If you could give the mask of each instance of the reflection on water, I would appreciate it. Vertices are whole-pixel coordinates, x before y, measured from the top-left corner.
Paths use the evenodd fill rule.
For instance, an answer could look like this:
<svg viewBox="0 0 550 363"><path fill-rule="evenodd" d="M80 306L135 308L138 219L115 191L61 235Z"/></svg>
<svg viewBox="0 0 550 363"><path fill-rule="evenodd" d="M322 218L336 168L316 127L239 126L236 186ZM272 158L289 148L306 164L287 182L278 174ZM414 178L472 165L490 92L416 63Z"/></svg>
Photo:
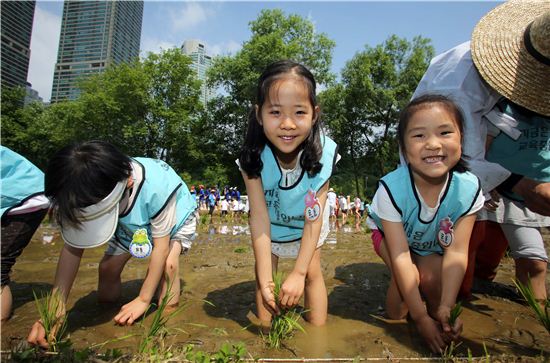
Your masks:
<svg viewBox="0 0 550 363"><path fill-rule="evenodd" d="M232 236L241 235L250 235L249 226L247 225L224 225L226 224L218 225L210 224L208 228L208 234L211 235L219 234L222 235L234 235Z"/></svg>
<svg viewBox="0 0 550 363"><path fill-rule="evenodd" d="M208 235L231 235L235 236L240 235L250 235L249 225L215 224L213 223L208 225ZM327 243L336 243L337 237L337 232L344 233L352 233L363 232L362 229L352 225L344 225L338 224L331 222L330 226L330 230L329 234L327 238Z"/></svg>

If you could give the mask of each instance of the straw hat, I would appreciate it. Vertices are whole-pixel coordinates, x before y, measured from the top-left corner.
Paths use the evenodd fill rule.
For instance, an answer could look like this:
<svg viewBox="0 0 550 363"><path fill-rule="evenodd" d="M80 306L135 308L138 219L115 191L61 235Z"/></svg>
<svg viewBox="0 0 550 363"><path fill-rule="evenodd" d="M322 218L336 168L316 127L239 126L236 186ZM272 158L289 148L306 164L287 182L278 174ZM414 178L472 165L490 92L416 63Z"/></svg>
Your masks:
<svg viewBox="0 0 550 363"><path fill-rule="evenodd" d="M476 26L472 35L471 47L472 57L476 67L484 80L499 93L513 102L545 116L550 116L550 0L512 0L495 8L481 19Z"/></svg>

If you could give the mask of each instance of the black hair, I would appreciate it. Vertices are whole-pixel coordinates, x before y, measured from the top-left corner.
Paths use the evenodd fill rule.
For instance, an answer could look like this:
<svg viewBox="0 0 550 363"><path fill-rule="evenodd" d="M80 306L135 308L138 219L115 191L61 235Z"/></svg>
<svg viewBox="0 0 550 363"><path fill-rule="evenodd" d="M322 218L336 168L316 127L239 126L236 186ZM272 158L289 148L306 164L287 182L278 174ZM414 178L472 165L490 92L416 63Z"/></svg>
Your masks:
<svg viewBox="0 0 550 363"><path fill-rule="evenodd" d="M49 162L45 175L45 194L51 201L56 219L60 224L67 223L78 226L78 210L97 203L102 200L112 192L117 183L129 178L131 174L131 159L110 143L102 141L88 141L67 146L58 151Z"/></svg>
<svg viewBox="0 0 550 363"><path fill-rule="evenodd" d="M439 94L425 94L410 101L401 112L397 132L399 145L405 154L406 149L404 140L406 130L409 121L416 112L431 106L431 105L436 104L444 108L453 118L460 132L461 146L463 142L464 115L458 105L449 97ZM458 172L464 172L469 170L463 154L462 153L459 162L450 170Z"/></svg>
<svg viewBox="0 0 550 363"><path fill-rule="evenodd" d="M263 128L256 115L261 113L261 109L264 103L269 96L269 92L274 83L290 75L298 76L302 79L308 91L309 99L313 108L313 119L316 120L313 124L310 134L303 143L303 152L299 161L302 168L311 175L317 174L322 168L320 161L322 154L322 146L320 133L322 129L321 115L315 113L315 108L318 104L316 98L316 83L313 75L305 66L290 60L283 60L272 63L268 66L261 75L258 80L255 104L258 108L257 113L254 105L249 114L247 131L244 143L240 153L239 160L241 169L245 171L248 176L254 178L259 177L263 167L261 159L261 153L268 141L264 133Z"/></svg>

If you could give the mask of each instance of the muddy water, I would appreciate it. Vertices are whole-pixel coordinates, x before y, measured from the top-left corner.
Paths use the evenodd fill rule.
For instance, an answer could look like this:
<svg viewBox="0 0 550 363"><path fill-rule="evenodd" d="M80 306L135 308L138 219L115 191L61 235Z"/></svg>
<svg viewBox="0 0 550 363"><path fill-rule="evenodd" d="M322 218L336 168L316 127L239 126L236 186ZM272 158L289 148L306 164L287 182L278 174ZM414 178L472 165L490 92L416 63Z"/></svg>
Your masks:
<svg viewBox="0 0 550 363"><path fill-rule="evenodd" d="M183 312L169 322L169 326L181 329L166 344L197 343L202 350L215 351L225 342L244 342L252 357L298 357L321 358L367 357L394 358L430 356L413 325L404 321L386 321L383 317L384 298L390 274L380 259L374 254L370 240L365 232L357 232L352 226L341 229L328 238L331 243L323 246L322 264L329 295L329 316L327 325L322 328L314 328L304 323L307 334L299 333L288 343L286 348L278 351L267 349L253 325L254 295L253 257L247 227L221 224L200 227L200 234L188 255L182 257L182 299L187 305ZM496 279L496 289L486 289L484 293L474 294L474 300L466 304L462 317L465 324L463 342L457 349L458 354L465 354L469 348L474 356L484 356L484 345L490 355L540 356L541 352L548 358L550 351L550 336L535 319L528 307L511 300L510 288L514 261L505 258ZM144 329L138 326L120 327L114 325L112 319L122 304L129 301L138 294L149 261L130 260L122 274L123 295L119 304L101 305L96 302L97 270L103 251L101 247L85 252L78 275L69 299L69 332L71 341L79 348L101 343L133 333L138 334ZM56 229L44 224L37 232L15 267L12 274L15 312L11 320L2 326L2 350L8 349L25 338L29 328L37 318L31 291L48 291L51 287L62 242ZM136 351L138 338L129 338L121 341L109 343L104 348L120 348L126 351ZM287 271L292 267L292 261L282 261L281 268ZM54 240L47 244L50 235Z"/></svg>

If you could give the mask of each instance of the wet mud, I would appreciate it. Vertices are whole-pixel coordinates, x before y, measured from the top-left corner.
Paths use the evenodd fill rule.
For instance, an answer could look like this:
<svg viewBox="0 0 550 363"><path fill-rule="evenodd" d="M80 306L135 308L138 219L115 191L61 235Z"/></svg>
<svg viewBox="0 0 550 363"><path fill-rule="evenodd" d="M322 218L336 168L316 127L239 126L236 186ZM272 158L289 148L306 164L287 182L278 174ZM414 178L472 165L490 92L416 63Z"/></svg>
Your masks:
<svg viewBox="0 0 550 363"><path fill-rule="evenodd" d="M322 247L322 265L329 296L329 318L325 327L317 328L304 323L306 334L299 332L281 350L267 349L254 323L254 260L247 226L217 223L200 226L199 235L189 253L181 258L182 301L186 308L168 323L175 333L164 343L177 346L192 343L202 350L214 352L225 342L243 342L252 357L321 358L352 358L357 356L379 358L410 358L431 356L411 322L404 321L389 321L383 318L384 299L389 280L389 272L379 257L374 253L369 234L349 226L331 233L327 244ZM474 299L466 303L461 317L465 326L461 344L453 354L466 356L469 348L473 356L500 356L546 358L550 357L550 335L538 322L529 308L518 300L512 287L513 261L506 257L502 262L494 284L474 293ZM117 341L112 340L131 334L139 334L145 329L137 324L130 327L116 326L112 320L120 307L138 294L147 268L148 260L131 259L122 273L122 297L119 303L107 305L97 303L97 268L105 248L99 247L85 252L67 307L69 314L68 333L75 348L82 348L108 342L103 349L118 348L126 352L136 352L139 336ZM12 271L12 290L14 298L14 316L2 326L2 351L8 350L25 339L30 327L38 317L32 295L34 290L38 295L51 289L62 241L56 228L45 224L37 232ZM280 269L287 272L292 268L293 260L281 260Z"/></svg>

